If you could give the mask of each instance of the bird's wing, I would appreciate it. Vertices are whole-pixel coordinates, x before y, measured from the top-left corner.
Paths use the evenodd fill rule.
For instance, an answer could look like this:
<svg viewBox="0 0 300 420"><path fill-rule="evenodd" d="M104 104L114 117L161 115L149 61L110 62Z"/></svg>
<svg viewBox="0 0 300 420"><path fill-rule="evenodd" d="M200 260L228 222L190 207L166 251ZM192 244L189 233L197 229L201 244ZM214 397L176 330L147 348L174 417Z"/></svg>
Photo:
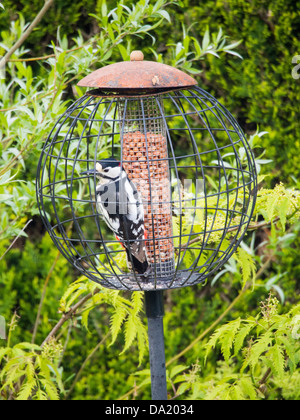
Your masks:
<svg viewBox="0 0 300 420"><path fill-rule="evenodd" d="M113 183L97 187L97 210L103 217L107 225L111 229L126 248L130 250L131 254L142 263L147 261L147 255L145 239L144 211L141 194L137 190L134 184L126 177L124 180L120 180L120 183Z"/></svg>

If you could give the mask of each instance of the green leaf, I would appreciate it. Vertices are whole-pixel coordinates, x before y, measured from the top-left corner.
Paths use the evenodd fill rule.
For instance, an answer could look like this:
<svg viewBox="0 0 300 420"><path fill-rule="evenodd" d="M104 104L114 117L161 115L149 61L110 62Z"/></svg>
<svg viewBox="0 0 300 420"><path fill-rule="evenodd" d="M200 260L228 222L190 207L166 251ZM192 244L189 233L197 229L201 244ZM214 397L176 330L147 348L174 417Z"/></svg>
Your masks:
<svg viewBox="0 0 300 420"><path fill-rule="evenodd" d="M273 195L270 195L267 201L267 216L269 221L272 221L274 217L275 211L275 209L277 205L279 198L280 197L276 194L271 194Z"/></svg>
<svg viewBox="0 0 300 420"><path fill-rule="evenodd" d="M240 40L238 41L233 43L229 45L227 45L224 47L223 48L224 51L228 50L232 50L238 46L244 41Z"/></svg>
<svg viewBox="0 0 300 420"><path fill-rule="evenodd" d="M236 335L235 339L234 340L234 355L237 356L243 346L245 338L248 336L251 331L256 325L257 324L253 321L250 321L248 324L241 328L240 329Z"/></svg>
<svg viewBox="0 0 300 420"><path fill-rule="evenodd" d="M216 38L216 44L218 45L220 42L223 36L223 31L221 26L219 29L219 30L218 34Z"/></svg>
<svg viewBox="0 0 300 420"><path fill-rule="evenodd" d="M19 391L17 398L15 399L19 401L24 400L28 400L37 384L37 382L33 379L29 381L26 381L22 386L20 392Z"/></svg>
<svg viewBox="0 0 300 420"><path fill-rule="evenodd" d="M106 0L102 0L101 3L101 9L102 17L106 17L107 15L107 11L108 11L107 7Z"/></svg>
<svg viewBox="0 0 300 420"><path fill-rule="evenodd" d="M59 394L57 389L55 385L50 381L46 379L40 379L40 381L43 385L47 394L50 399L50 400L57 401L59 400Z"/></svg>
<svg viewBox="0 0 300 420"><path fill-rule="evenodd" d="M180 373L188 369L188 366L182 365L177 365L179 366L175 366L170 372L170 375L169 375L171 379L172 379Z"/></svg>
<svg viewBox="0 0 300 420"><path fill-rule="evenodd" d="M89 331L88 325L88 321L89 315L92 309L96 308L95 307L93 304L91 307L87 308L83 311L81 321L82 325L86 328L87 331Z"/></svg>
<svg viewBox="0 0 300 420"><path fill-rule="evenodd" d="M140 33L143 32L145 33L152 29L151 25L145 25L143 26L136 31L136 33Z"/></svg>
<svg viewBox="0 0 300 420"><path fill-rule="evenodd" d="M188 382L183 382L179 387L177 391L177 395L181 395L185 393L185 392L191 388L191 384Z"/></svg>
<svg viewBox="0 0 300 420"><path fill-rule="evenodd" d="M123 354L126 350L130 349L129 348L132 344L137 334L137 321L136 316L129 316L125 322L125 345L123 351L120 353Z"/></svg>
<svg viewBox="0 0 300 420"><path fill-rule="evenodd" d="M240 327L240 325L241 321L239 317L238 319L228 324L226 330L225 328L222 335L220 338L220 342L222 343L221 350L227 364L228 363L229 365L230 360L231 352L236 334Z"/></svg>
<svg viewBox="0 0 300 420"><path fill-rule="evenodd" d="M296 350L294 344L294 340L290 341L285 335L279 335L281 336L277 337L277 342L280 343L284 346L284 349L289 358L289 365L292 372L293 372L296 367L297 363L296 354Z"/></svg>
<svg viewBox="0 0 300 420"><path fill-rule="evenodd" d="M133 311L135 315L137 315L143 310L144 302L144 296L142 293L138 292L133 292L132 295Z"/></svg>
<svg viewBox="0 0 300 420"><path fill-rule="evenodd" d="M115 42L115 37L113 29L111 24L108 24L107 29L110 39L113 42Z"/></svg>
<svg viewBox="0 0 300 420"><path fill-rule="evenodd" d="M241 55L234 51L228 50L226 50L226 53L231 55L236 56L241 59L243 60L243 57Z"/></svg>
<svg viewBox="0 0 300 420"><path fill-rule="evenodd" d="M202 50L201 46L196 38L192 37L191 39L193 40L194 44L194 45L196 52L198 58L202 56Z"/></svg>
<svg viewBox="0 0 300 420"><path fill-rule="evenodd" d="M285 231L287 219L287 216L289 211L290 205L290 201L288 197L285 197L282 202L280 206L280 210L279 214L282 227L283 230Z"/></svg>
<svg viewBox="0 0 300 420"><path fill-rule="evenodd" d="M27 350L36 351L41 351L41 347L37 345L31 343L25 342L17 344L14 348L17 349Z"/></svg>
<svg viewBox="0 0 300 420"><path fill-rule="evenodd" d="M207 28L203 38L202 45L202 47L203 51L207 51L208 45L209 47L210 39L210 33L209 28Z"/></svg>
<svg viewBox="0 0 300 420"><path fill-rule="evenodd" d="M252 381L251 378L246 377L242 377L239 381L241 388L242 389L244 394L250 397L251 400L256 400L257 398L257 393Z"/></svg>
<svg viewBox="0 0 300 420"><path fill-rule="evenodd" d="M125 308L118 306L116 309L115 313L112 315L111 320L110 329L111 327L112 339L110 346L111 345L115 342L118 335L121 329L121 327L127 315L127 312Z"/></svg>
<svg viewBox="0 0 300 420"><path fill-rule="evenodd" d="M142 363L143 359L145 355L148 350L148 335L145 326L139 318L138 317L137 330L137 336L139 355L139 367Z"/></svg>
<svg viewBox="0 0 300 420"><path fill-rule="evenodd" d="M226 362L229 363L230 360L231 350L233 346L236 333L239 329L241 321L240 318L236 320L222 326L222 327L218 328L216 332L212 335L209 341L206 346L205 363L207 359L209 352L213 350L216 346L218 342L221 344L221 350Z"/></svg>
<svg viewBox="0 0 300 420"><path fill-rule="evenodd" d="M282 378L284 374L285 364L284 350L283 350L282 346L276 343L269 351L268 353L268 357L272 357L271 358L273 362L273 372L279 376L279 378Z"/></svg>
<svg viewBox="0 0 300 420"><path fill-rule="evenodd" d="M162 17L168 21L170 23L171 23L171 19L169 13L165 10L162 10L158 11L154 14L157 15L158 15Z"/></svg>
<svg viewBox="0 0 300 420"><path fill-rule="evenodd" d="M271 331L267 331L267 332L257 339L255 343L251 348L248 356L245 360L242 367L241 372L243 372L247 366L249 366L254 370L261 356L266 352L270 350L270 345L272 344L274 337L272 332Z"/></svg>
<svg viewBox="0 0 300 420"><path fill-rule="evenodd" d="M12 199L13 197L13 195L9 194L0 194L0 202L4 202Z"/></svg>
<svg viewBox="0 0 300 420"><path fill-rule="evenodd" d="M234 255L234 256L241 266L243 278L243 287L245 286L248 280L252 279L253 283L255 281L256 267L255 261L253 256L252 256L250 252L240 247Z"/></svg>
<svg viewBox="0 0 300 420"><path fill-rule="evenodd" d="M126 49L122 44L118 44L118 48L121 54L123 61L127 61L129 57L128 53Z"/></svg>

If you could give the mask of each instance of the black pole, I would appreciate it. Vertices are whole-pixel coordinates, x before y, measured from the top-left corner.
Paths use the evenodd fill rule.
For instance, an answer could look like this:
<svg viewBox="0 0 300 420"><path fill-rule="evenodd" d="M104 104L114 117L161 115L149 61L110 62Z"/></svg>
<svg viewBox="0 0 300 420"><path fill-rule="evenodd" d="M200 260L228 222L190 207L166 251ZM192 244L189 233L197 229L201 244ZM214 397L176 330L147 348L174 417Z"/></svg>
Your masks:
<svg viewBox="0 0 300 420"><path fill-rule="evenodd" d="M167 400L167 386L166 375L165 352L164 341L163 318L164 314L163 291L146 291L145 294L146 314L148 319L149 352L150 356L151 382L152 400Z"/></svg>

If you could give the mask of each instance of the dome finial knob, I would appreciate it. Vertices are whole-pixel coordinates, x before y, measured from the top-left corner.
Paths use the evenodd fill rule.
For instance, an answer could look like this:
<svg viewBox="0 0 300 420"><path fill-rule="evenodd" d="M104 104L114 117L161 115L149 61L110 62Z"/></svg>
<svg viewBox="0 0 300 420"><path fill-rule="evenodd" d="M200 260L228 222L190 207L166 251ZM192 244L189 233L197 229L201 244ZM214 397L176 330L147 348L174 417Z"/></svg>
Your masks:
<svg viewBox="0 0 300 420"><path fill-rule="evenodd" d="M144 55L142 51L133 51L130 55L130 60L133 61L143 61L144 59Z"/></svg>

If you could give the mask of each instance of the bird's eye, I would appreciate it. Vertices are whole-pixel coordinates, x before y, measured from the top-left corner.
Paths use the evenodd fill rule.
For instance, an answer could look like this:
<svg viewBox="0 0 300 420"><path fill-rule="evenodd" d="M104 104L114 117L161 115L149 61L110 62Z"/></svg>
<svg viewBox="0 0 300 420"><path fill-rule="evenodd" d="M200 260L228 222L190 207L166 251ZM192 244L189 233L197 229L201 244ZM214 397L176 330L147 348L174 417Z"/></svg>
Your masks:
<svg viewBox="0 0 300 420"><path fill-rule="evenodd" d="M105 173L109 172L109 169L104 169L104 172L107 172Z"/></svg>

